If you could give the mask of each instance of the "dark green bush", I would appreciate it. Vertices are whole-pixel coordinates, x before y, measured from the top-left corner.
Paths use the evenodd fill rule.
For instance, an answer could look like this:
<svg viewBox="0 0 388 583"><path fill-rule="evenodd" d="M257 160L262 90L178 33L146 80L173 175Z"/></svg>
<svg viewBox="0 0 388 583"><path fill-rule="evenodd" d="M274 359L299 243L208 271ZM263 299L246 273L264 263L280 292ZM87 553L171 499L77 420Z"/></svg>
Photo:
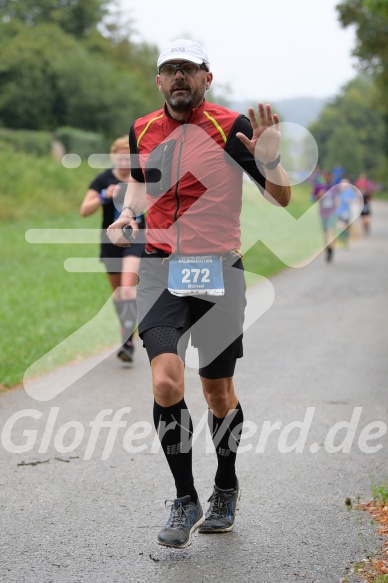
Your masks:
<svg viewBox="0 0 388 583"><path fill-rule="evenodd" d="M63 144L67 152L77 154L82 158L87 158L89 155L97 153L105 153L107 147L104 138L102 134L86 131L67 126L58 128L55 132L55 138Z"/></svg>
<svg viewBox="0 0 388 583"><path fill-rule="evenodd" d="M53 137L51 132L27 130L17 130L0 128L0 141L10 144L18 151L22 151L37 156L46 156L50 154Z"/></svg>

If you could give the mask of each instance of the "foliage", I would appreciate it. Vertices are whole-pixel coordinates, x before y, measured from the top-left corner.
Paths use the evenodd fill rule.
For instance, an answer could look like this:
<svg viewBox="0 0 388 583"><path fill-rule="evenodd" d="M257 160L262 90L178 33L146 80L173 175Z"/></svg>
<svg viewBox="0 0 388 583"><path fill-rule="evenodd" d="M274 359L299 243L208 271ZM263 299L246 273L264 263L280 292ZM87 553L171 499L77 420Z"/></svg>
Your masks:
<svg viewBox="0 0 388 583"><path fill-rule="evenodd" d="M366 0L366 5L371 12L379 13L383 16L388 18L388 5L386 1L387 0Z"/></svg>
<svg viewBox="0 0 388 583"><path fill-rule="evenodd" d="M27 367L84 323L93 318L110 296L110 289L105 273L75 274L64 271L64 261L69 257L98 257L98 245L30 245L25 238L25 232L32 228L100 228L100 218L97 214L86 221L80 216L78 210L88 185L97 172L85 164L75 169L66 169L59 162L47 157L36 158L23 152L16 154L12 146L4 144L0 152L0 165L2 172L2 188L0 192L0 214L2 258L2 273L4 284L1 289L0 314L3 335L0 341L0 385L11 386L20 382ZM118 341L119 335L116 317L113 313L106 327L93 329L87 341L72 347L73 352L65 351L60 362L53 362L51 366L57 366L78 356L92 353Z"/></svg>
<svg viewBox="0 0 388 583"><path fill-rule="evenodd" d="M338 4L337 9L342 26L356 25L357 45L354 52L360 59L363 66L376 72L386 85L388 78L388 45L386 41L386 37L388 28L388 10L386 1L378 0L344 0Z"/></svg>
<svg viewBox="0 0 388 583"><path fill-rule="evenodd" d="M384 479L377 483L372 482L371 489L373 497L373 501L384 506L388 505L388 479Z"/></svg>
<svg viewBox="0 0 388 583"><path fill-rule="evenodd" d="M70 127L60 127L55 132L55 136L64 146L67 152L76 153L82 158L85 158L95 153L103 153L109 151L107 143L106 145L102 135L94 132L89 132Z"/></svg>
<svg viewBox="0 0 388 583"><path fill-rule="evenodd" d="M56 160L46 157L36 158L23 152L16 154L14 149L9 145L2 145L0 156L0 164L2 180L2 187L0 191L0 223L11 223L26 220L34 221L44 216L54 217L57 222L58 217L67 213L77 216L79 207L89 184L96 174L96 170L92 169L86 164L82 164L79 168L69 169L64 167Z"/></svg>
<svg viewBox="0 0 388 583"><path fill-rule="evenodd" d="M228 83L218 83L214 82L206 95L206 100L213 103L216 103L224 107L229 107L230 105L232 89Z"/></svg>
<svg viewBox="0 0 388 583"><path fill-rule="evenodd" d="M0 19L4 22L9 22L15 20L19 20L29 27L33 27L43 24L50 23L57 26L65 32L78 38L86 36L91 32L104 17L107 13L107 8L110 2L105 0L0 0Z"/></svg>
<svg viewBox="0 0 388 583"><path fill-rule="evenodd" d="M127 132L133 120L153 109L159 108L161 103L160 95L155 89L156 60L157 48L144 43L136 44L132 43L130 25L122 24L103 28L103 6L108 3L97 0L89 0L85 2L48 0L42 2L12 1L0 0L0 45L2 57L0 63L0 125L11 128L52 131L61 126L77 127L84 130L102 133L110 140ZM90 18L88 26L82 25L85 32L72 32L64 20L71 15L73 9L84 10L84 16ZM100 23L105 35L95 25Z"/></svg>
<svg viewBox="0 0 388 583"><path fill-rule="evenodd" d="M359 76L346 84L338 96L324 107L318 120L310 125L309 129L317 142L319 151L319 161L322 167L331 169L336 162L342 164L350 178L355 177L361 171L365 171L376 178L380 176L384 163L384 140L385 128L384 117L378 98L376 88L371 78L367 76Z"/></svg>
<svg viewBox="0 0 388 583"><path fill-rule="evenodd" d="M50 132L6 129L0 128L0 142L9 144L15 147L16 150L23 151L39 156L46 156L50 154L53 136Z"/></svg>
<svg viewBox="0 0 388 583"><path fill-rule="evenodd" d="M331 169L338 163L346 170L346 174L353 179L357 177L364 169L363 158L363 146L359 143L356 130L350 124L336 127L330 136L327 142L327 153L324 164L324 168Z"/></svg>
<svg viewBox="0 0 388 583"><path fill-rule="evenodd" d="M42 216L32 219L25 215L24 219L16 224L3 224L1 231L2 257L2 273L7 285L2 285L0 312L3 333L0 343L0 391L3 386L12 386L22 381L24 373L28 367L85 324L93 319L107 301L111 314L104 326L92 325L87 337L63 349L55 360L50 359L50 369L70 361L99 351L108 346L119 342L119 327L113 308L109 303L111 291L105 273L69 273L64 268L64 263L68 257L90 258L98 262L98 245L57 244L45 245L27 243L25 233L30 229L72 228L99 227L97 214L85 225L79 215L65 212L55 219L42 209ZM49 200L47 210L53 211Z"/></svg>
<svg viewBox="0 0 388 583"><path fill-rule="evenodd" d="M380 108L383 113L383 123L385 131L383 143L383 150L385 157L385 164L387 168L388 148L388 102L386 98L388 90L388 45L387 41L388 25L388 4L386 0L342 0L337 7L340 21L344 27L355 25L356 29L357 43L354 53L360 60L361 67L366 71L373 74L379 92ZM385 175L387 178L387 172L385 168ZM384 171L379 172L383 175Z"/></svg>

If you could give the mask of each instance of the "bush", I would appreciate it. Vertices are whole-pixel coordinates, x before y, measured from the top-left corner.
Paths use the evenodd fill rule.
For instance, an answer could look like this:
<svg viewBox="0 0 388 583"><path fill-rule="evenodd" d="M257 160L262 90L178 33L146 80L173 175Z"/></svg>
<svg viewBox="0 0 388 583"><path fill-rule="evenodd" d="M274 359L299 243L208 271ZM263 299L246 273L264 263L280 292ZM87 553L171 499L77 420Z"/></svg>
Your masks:
<svg viewBox="0 0 388 583"><path fill-rule="evenodd" d="M79 207L90 183L96 174L96 170L91 168L85 161L77 168L66 168L57 160L47 156L36 157L24 152L16 152L12 145L5 144L0 146L0 166L2 170L0 196L0 231L4 228L4 223L19 221L27 221L32 229L40 217L52 217L54 221L52 226L57 229L61 216L68 214L78 217ZM88 222L84 227L90 226Z"/></svg>
<svg viewBox="0 0 388 583"><path fill-rule="evenodd" d="M37 156L46 156L50 155L52 141L53 137L50 132L27 130L17 130L0 128L0 140L10 144L18 151L22 151Z"/></svg>
<svg viewBox="0 0 388 583"><path fill-rule="evenodd" d="M104 138L102 134L86 131L67 126L58 128L55 132L55 138L63 144L67 152L77 154L82 158L86 158L90 155L96 153L105 153L107 147Z"/></svg>

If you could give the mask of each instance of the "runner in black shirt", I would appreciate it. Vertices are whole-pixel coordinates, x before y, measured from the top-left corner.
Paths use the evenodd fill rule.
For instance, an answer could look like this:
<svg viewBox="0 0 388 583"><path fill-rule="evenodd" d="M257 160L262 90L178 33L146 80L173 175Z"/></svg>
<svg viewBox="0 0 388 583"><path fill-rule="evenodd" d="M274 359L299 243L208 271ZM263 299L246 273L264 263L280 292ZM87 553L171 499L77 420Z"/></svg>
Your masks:
<svg viewBox="0 0 388 583"><path fill-rule="evenodd" d="M113 290L113 299L116 311L120 321L123 344L118 353L118 357L124 362L132 362L134 349L132 337L136 322L136 295L137 273L141 254L144 249L144 244L137 243L128 248L120 248L112 244L106 234L106 230L119 216L122 207L130 171L128 137L124 136L114 141L111 147L111 154L114 161L114 168L103 171L95 178L90 185L80 209L81 215L85 217L102 208L102 223L100 253L100 257L105 266L110 283ZM145 224L144 215L140 214L136 219L140 229L144 228Z"/></svg>

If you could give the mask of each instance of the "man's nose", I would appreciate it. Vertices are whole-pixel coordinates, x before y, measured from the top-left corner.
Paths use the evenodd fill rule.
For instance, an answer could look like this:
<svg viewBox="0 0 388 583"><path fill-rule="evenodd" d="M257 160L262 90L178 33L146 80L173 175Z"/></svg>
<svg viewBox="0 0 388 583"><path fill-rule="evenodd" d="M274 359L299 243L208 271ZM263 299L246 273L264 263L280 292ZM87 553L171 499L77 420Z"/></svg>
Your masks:
<svg viewBox="0 0 388 583"><path fill-rule="evenodd" d="M175 77L177 77L178 73L180 77L185 77L185 74L182 69L178 68L177 68L175 72Z"/></svg>

